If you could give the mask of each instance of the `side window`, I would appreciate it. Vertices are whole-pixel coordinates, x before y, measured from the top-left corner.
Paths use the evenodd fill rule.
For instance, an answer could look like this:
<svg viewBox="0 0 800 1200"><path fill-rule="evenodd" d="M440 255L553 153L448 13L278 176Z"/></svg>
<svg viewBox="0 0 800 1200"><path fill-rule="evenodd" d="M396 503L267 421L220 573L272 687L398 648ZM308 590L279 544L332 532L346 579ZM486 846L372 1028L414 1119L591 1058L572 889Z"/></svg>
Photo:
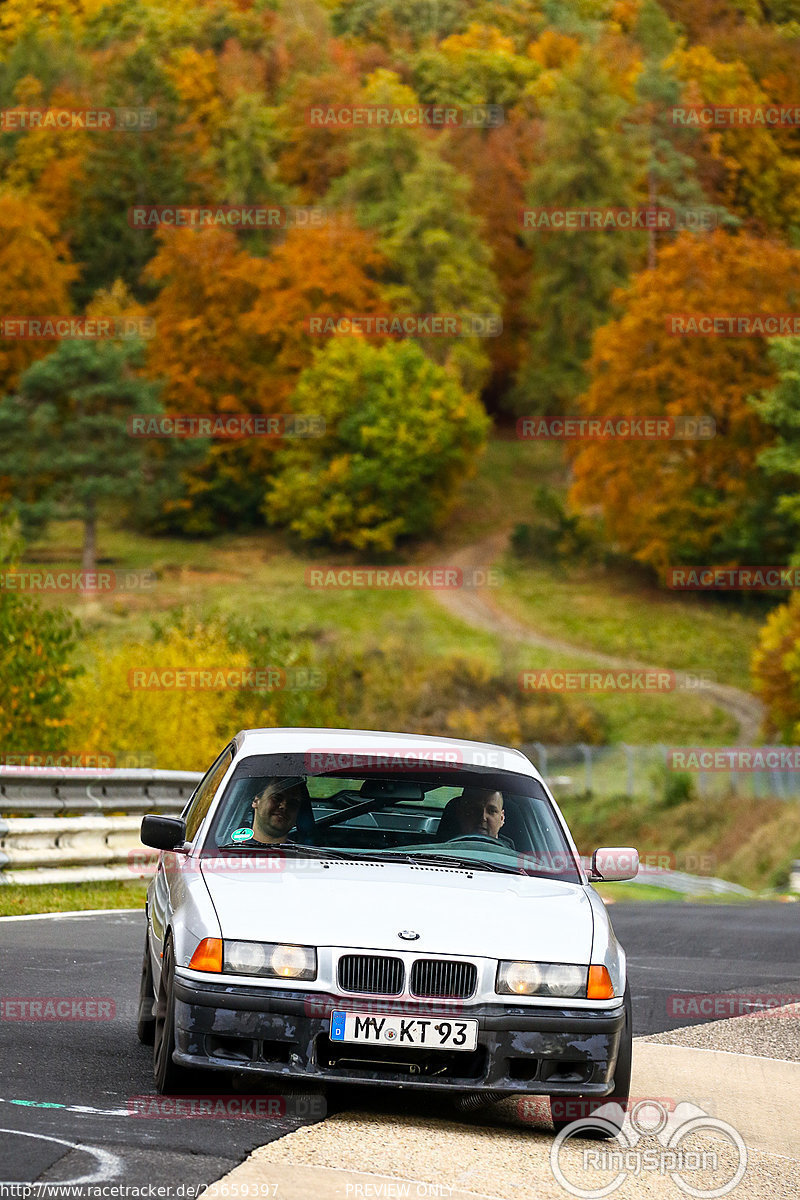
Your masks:
<svg viewBox="0 0 800 1200"><path fill-rule="evenodd" d="M233 759L232 747L228 746L211 767L199 785L185 813L186 827L186 842L192 842L212 803L222 781Z"/></svg>

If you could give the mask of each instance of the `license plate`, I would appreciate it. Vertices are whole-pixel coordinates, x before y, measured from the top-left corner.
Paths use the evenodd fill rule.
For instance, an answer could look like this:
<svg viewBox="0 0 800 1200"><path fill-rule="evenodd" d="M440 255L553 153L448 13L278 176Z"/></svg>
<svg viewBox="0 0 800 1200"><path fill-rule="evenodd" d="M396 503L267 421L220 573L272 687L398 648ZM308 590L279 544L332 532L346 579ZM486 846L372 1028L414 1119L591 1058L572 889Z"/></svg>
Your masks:
<svg viewBox="0 0 800 1200"><path fill-rule="evenodd" d="M389 1046L472 1051L477 1046L478 1021L440 1017L422 1018L417 1017L377 1016L357 1012L335 1011L331 1015L329 1036L332 1042L364 1043Z"/></svg>

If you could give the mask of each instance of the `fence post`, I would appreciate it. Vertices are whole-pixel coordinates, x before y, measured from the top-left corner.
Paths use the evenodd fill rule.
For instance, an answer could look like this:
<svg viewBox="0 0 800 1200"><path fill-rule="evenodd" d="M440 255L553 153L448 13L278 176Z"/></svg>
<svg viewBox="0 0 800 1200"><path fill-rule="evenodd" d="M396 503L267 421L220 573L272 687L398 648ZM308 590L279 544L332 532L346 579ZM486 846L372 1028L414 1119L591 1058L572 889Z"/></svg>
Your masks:
<svg viewBox="0 0 800 1200"><path fill-rule="evenodd" d="M583 743L578 746L582 753L584 760L585 782L585 791L590 793L592 790L592 747Z"/></svg>
<svg viewBox="0 0 800 1200"><path fill-rule="evenodd" d="M533 746L539 756L539 763L538 768L542 776L546 781L548 770L548 754L547 749L542 743L534 742Z"/></svg>
<svg viewBox="0 0 800 1200"><path fill-rule="evenodd" d="M621 743L622 748L626 756L627 780L626 790L628 797L633 797L634 793L634 762L633 747L627 744Z"/></svg>

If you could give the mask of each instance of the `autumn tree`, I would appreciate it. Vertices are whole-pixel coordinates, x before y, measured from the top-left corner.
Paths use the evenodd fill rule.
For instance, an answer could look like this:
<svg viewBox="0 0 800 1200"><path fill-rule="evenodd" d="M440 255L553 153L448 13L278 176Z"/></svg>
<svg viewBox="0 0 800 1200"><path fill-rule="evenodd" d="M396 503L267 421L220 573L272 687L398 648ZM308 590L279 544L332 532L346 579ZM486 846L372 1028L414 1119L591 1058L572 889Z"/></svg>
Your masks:
<svg viewBox="0 0 800 1200"><path fill-rule="evenodd" d="M430 361L412 341L373 347L358 336L326 347L300 378L291 402L294 412L321 415L327 428L324 436L288 442L279 454L278 472L268 488L265 507L269 521L288 528L297 538L374 553L391 551L403 539L419 537L438 527L453 505L463 478L471 471L488 430L488 421L478 401L469 397L445 370Z"/></svg>
<svg viewBox="0 0 800 1200"><path fill-rule="evenodd" d="M482 240L491 253L492 266L501 295L502 336L485 340L485 348L491 363L491 377L483 392L485 404L495 410L502 408L522 359L530 329L525 305L532 286L530 249L523 241L519 212L524 208L527 179L535 159L539 131L537 123L524 119L511 118L503 125L490 130L466 129L456 131L444 151L459 173L471 181L470 209L481 222Z"/></svg>
<svg viewBox="0 0 800 1200"><path fill-rule="evenodd" d="M347 171L335 180L325 200L334 207L353 208L360 226L382 236L386 234L402 210L402 187L405 176L418 165L427 137L418 129L403 122L383 127L366 125L354 130L350 146L350 159ZM395 72L381 69L374 72L366 82L359 99L361 105L411 108L418 106L419 99L413 89L402 83Z"/></svg>
<svg viewBox="0 0 800 1200"><path fill-rule="evenodd" d="M447 104L467 107L489 105L511 107L519 100L526 83L538 73L539 68L529 56L517 53L512 38L501 34L494 26L472 22L464 33L452 33L434 48L421 52L415 60L413 77L416 90L424 103Z"/></svg>
<svg viewBox="0 0 800 1200"><path fill-rule="evenodd" d="M585 369L594 330L612 315L612 291L627 280L629 271L643 253L643 235L634 231L556 230L537 229L528 234L533 253L533 281L528 313L532 328L527 355L517 379L513 404L518 412L562 412L587 383ZM541 156L531 175L526 197L531 208L636 207L639 165L629 130L623 124L632 109L613 87L608 73L589 50L558 74L552 91L541 98L543 125Z"/></svg>
<svg viewBox="0 0 800 1200"><path fill-rule="evenodd" d="M776 433L776 440L759 454L758 464L774 482L779 493L774 518L784 517L793 534L795 561L800 550L800 497L797 485L800 478L800 338L773 338L769 342L768 357L777 374L777 382L774 388L750 400L763 423Z"/></svg>
<svg viewBox="0 0 800 1200"><path fill-rule="evenodd" d="M648 206L670 209L675 213L677 226L703 230L719 223L734 226L740 223L718 205L712 205L705 195L696 175L696 165L690 151L698 136L697 132L675 124L671 114L680 101L681 85L675 73L664 64L678 42L676 30L657 0L644 0L639 13L636 32L643 54L642 68L635 85L638 104L632 121L645 146L646 198ZM648 251L647 266L655 267L656 245L659 234L653 227L647 231ZM670 233L662 232L659 240L671 237Z"/></svg>
<svg viewBox="0 0 800 1200"><path fill-rule="evenodd" d="M385 293L392 311L410 313L476 314L485 320L499 317L501 302L497 281L491 266L491 254L483 240L479 221L469 211L467 200L470 183L434 152L425 152L416 168L404 177L400 212L379 243L390 265ZM454 339L418 338L430 358L454 371L467 391L480 392L487 379L490 367L485 337L464 336Z"/></svg>
<svg viewBox="0 0 800 1200"><path fill-rule="evenodd" d="M622 314L597 332L590 367L591 384L579 403L583 417L712 417L717 432L714 437L647 441L579 441L569 448L574 479L572 498L578 506L597 506L604 514L610 539L623 551L663 573L669 564L781 561L786 552L785 532L769 524L776 494L756 465L757 455L772 439L746 397L773 384L775 375L763 336L692 336L669 332L675 315L730 313L789 313L797 307L799 253L777 243L717 231L701 239L684 233L660 250L655 270L642 272L617 298Z"/></svg>
<svg viewBox="0 0 800 1200"><path fill-rule="evenodd" d="M765 733L768 738L778 737L782 742L796 745L800 737L800 595L795 592L786 604L781 605L770 613L759 635L759 641L752 659L752 668L755 688L766 707Z"/></svg>
<svg viewBox="0 0 800 1200"><path fill-rule="evenodd" d="M44 754L65 749L68 727L66 714L70 696L70 686L77 672L73 659L78 631L77 623L59 609L42 607L33 598L4 586L0 590L0 678L3 682L3 701L0 707L0 744L6 754ZM22 546L14 523L6 521L0 526L0 572L18 572Z"/></svg>
<svg viewBox="0 0 800 1200"><path fill-rule="evenodd" d="M759 231L788 233L800 223L800 163L792 145L793 131L752 122L700 129L696 154L699 175L707 180L706 189L714 200ZM771 98L740 61L719 61L707 46L676 49L667 61L683 86L681 104L686 107L702 105L751 109L768 106ZM787 99L782 96L779 102L784 105Z"/></svg>
<svg viewBox="0 0 800 1200"><path fill-rule="evenodd" d="M378 290L373 278L382 264L369 235L340 222L318 229L291 228L284 242L264 259L242 250L232 232L214 229L164 231L160 250L148 269L148 276L162 287L150 310L157 330L147 357L150 375L165 380L164 403L169 412L211 414L283 414L300 371L308 364L320 340L310 331L310 317L372 312L378 308ZM202 463L182 472L182 494L169 498L155 525L197 533L258 523L265 481L270 469L275 440L214 441Z"/></svg>
<svg viewBox="0 0 800 1200"><path fill-rule="evenodd" d="M66 244L59 236L55 222L32 198L11 192L0 193L0 310L4 320L19 317L61 316L71 313L69 287L78 272L71 262ZM22 370L51 349L49 342L24 338L0 338L0 392L13 388Z"/></svg>
<svg viewBox="0 0 800 1200"><path fill-rule="evenodd" d="M333 16L333 28L336 35L351 35L381 43L392 49L401 41L412 46L430 38L437 39L452 31L460 25L469 9L469 0L380 0L377 4L372 0L345 0L337 6Z"/></svg>
<svg viewBox="0 0 800 1200"><path fill-rule="evenodd" d="M374 233L387 265L382 275L386 299L392 312L500 316L501 297L479 221L469 210L469 182L446 162L431 139L410 127L366 130L354 143L352 166L331 187L330 202L353 209L360 225ZM452 340L419 339L428 354L438 363L447 363L468 391L481 390L491 368L485 342L473 336ZM416 105L416 95L388 72L376 72L367 93L379 103Z"/></svg>
<svg viewBox="0 0 800 1200"><path fill-rule="evenodd" d="M322 199L335 179L347 170L350 160L351 130L334 124L324 123L313 113L352 107L359 102L360 85L351 59L338 49L329 68L319 74L294 76L276 114L276 126L281 140L277 163L279 180L295 189L300 204L311 204Z"/></svg>
<svg viewBox="0 0 800 1200"><path fill-rule="evenodd" d="M115 341L99 342L63 341L51 355L31 365L21 376L16 393L0 401L0 472L15 482L14 505L24 524L33 529L52 518L78 518L84 526L82 570L95 571L97 523L104 507L112 500L128 499L141 489L145 444L132 439L127 420L134 415L160 412L156 387L135 373L144 358L141 342L132 338L129 342Z"/></svg>

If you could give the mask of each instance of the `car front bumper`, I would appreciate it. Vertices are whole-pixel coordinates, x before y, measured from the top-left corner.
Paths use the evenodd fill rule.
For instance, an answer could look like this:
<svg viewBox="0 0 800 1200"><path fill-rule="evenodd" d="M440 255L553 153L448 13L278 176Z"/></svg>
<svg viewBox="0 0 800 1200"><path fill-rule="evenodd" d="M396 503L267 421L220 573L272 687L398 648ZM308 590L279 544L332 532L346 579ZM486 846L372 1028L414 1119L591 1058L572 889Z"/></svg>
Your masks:
<svg viewBox="0 0 800 1200"><path fill-rule="evenodd" d="M608 1096L613 1090L614 1070L625 1018L621 999L618 1009L596 1010L524 1006L501 1003L460 1006L401 1002L283 989L217 985L175 977L175 1061L180 1065L310 1081L434 1088L441 1090L556 1095ZM333 1043L329 1040L330 1014L334 1009L411 1017L452 1016L479 1020L478 1045L474 1052Z"/></svg>

